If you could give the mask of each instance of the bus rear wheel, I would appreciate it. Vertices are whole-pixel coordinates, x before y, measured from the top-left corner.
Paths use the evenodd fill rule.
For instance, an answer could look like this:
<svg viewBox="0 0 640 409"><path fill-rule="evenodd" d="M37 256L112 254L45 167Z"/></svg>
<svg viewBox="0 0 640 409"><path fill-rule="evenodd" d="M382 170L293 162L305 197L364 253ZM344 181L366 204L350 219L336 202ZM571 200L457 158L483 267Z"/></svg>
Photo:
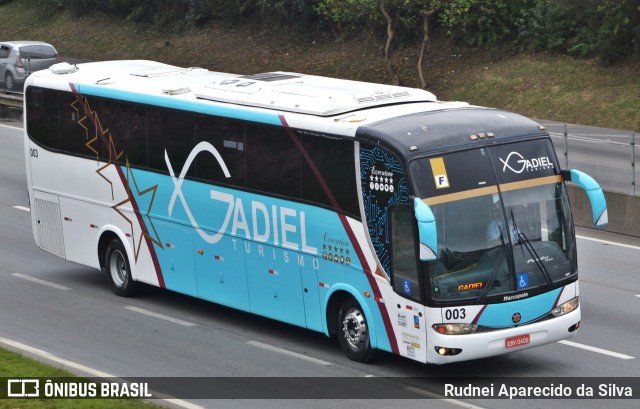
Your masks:
<svg viewBox="0 0 640 409"><path fill-rule="evenodd" d="M370 335L366 319L361 307L356 300L352 298L348 298L342 304L337 315L337 329L339 342L346 355L352 360L359 362L367 362L371 360L374 352L371 346L370 339Z"/></svg>
<svg viewBox="0 0 640 409"><path fill-rule="evenodd" d="M136 284L132 277L130 266L126 250L120 240L114 239L109 245L106 251L105 256L104 268L108 283L112 291L119 296L128 297L134 294L136 288Z"/></svg>

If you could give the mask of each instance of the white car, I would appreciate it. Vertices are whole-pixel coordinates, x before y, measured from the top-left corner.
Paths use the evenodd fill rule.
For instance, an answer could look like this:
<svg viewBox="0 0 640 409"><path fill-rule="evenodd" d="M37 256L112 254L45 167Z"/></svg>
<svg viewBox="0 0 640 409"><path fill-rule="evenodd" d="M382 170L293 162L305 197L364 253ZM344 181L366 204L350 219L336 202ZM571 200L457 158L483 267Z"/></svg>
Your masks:
<svg viewBox="0 0 640 409"><path fill-rule="evenodd" d="M36 41L9 41L5 42L0 42L0 81L4 82L5 88L9 91L21 91L25 80L33 72L45 69L56 63L61 62L61 58L56 49L48 43Z"/></svg>

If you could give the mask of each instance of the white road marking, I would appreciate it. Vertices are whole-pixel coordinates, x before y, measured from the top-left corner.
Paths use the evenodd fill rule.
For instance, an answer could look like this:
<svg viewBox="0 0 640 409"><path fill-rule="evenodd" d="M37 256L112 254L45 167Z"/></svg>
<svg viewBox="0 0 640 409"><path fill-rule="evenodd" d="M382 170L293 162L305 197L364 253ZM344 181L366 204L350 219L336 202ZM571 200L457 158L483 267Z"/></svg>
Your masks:
<svg viewBox="0 0 640 409"><path fill-rule="evenodd" d="M190 322L186 321L166 315L158 313L141 308L133 306L126 306L125 308L129 310L157 318L171 322L184 326L189 327L195 326L197 324Z"/></svg>
<svg viewBox="0 0 640 409"><path fill-rule="evenodd" d="M250 345L263 349L301 359L320 365L327 366L332 365L332 363L305 355L294 352L267 344L252 340L247 342Z"/></svg>
<svg viewBox="0 0 640 409"><path fill-rule="evenodd" d="M21 127L12 126L4 124L0 124L0 127L3 127L8 128L14 130L18 130L22 131L23 128ZM19 135L22 136L22 134Z"/></svg>
<svg viewBox="0 0 640 409"><path fill-rule="evenodd" d="M635 296L640 298L640 294L637 295Z"/></svg>
<svg viewBox="0 0 640 409"><path fill-rule="evenodd" d="M629 360L630 359L635 359L635 357L615 352L603 349L582 344L570 341L564 340L558 342L565 345L574 347L586 350L593 352L602 354L621 359Z"/></svg>
<svg viewBox="0 0 640 409"><path fill-rule="evenodd" d="M14 206L12 207L18 210L27 211L25 212L30 212L30 208L22 206Z"/></svg>
<svg viewBox="0 0 640 409"><path fill-rule="evenodd" d="M93 376L102 377L115 377L115 376L102 371L97 370L81 364L59 357L49 352L29 346L19 342L0 337L0 342L10 346L29 353L63 365Z"/></svg>
<svg viewBox="0 0 640 409"><path fill-rule="evenodd" d="M119 378L116 376L75 362L64 358L59 357L47 351L32 347L28 345L2 337L0 337L0 342L13 348L30 353L31 354L46 359L47 361L54 362L92 376L104 378ZM162 400L187 409L203 409L202 407L179 399L168 398Z"/></svg>
<svg viewBox="0 0 640 409"><path fill-rule="evenodd" d="M629 245L605 240L593 238L585 236L580 235L576 235L576 238L597 242L604 244L612 245L631 249L636 250L640 250L640 247L638 246Z"/></svg>
<svg viewBox="0 0 640 409"><path fill-rule="evenodd" d="M19 273L13 273L12 276L43 285L48 286L48 287L60 290L71 290L71 288L67 287L57 284L44 280L26 275Z"/></svg>
<svg viewBox="0 0 640 409"><path fill-rule="evenodd" d="M482 407L465 402L455 399L447 398L443 398L441 395L434 393L422 390L421 389L409 386L410 387L405 387L405 390L419 394L424 396L428 398L434 398L439 400L450 404L468 409L485 409Z"/></svg>

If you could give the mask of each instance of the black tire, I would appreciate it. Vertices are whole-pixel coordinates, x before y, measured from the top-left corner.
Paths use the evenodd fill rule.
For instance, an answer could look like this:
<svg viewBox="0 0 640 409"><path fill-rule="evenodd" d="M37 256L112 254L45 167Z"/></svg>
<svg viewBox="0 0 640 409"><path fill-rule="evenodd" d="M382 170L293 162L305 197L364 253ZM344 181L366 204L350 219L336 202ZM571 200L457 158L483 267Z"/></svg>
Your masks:
<svg viewBox="0 0 640 409"><path fill-rule="evenodd" d="M5 86L8 91L16 91L17 85L13 76L9 71L5 76Z"/></svg>
<svg viewBox="0 0 640 409"><path fill-rule="evenodd" d="M115 294L120 296L127 297L131 296L135 293L136 287L136 283L132 278L129 260L125 249L122 243L115 238L109 245L105 253L104 268L105 274L110 287Z"/></svg>
<svg viewBox="0 0 640 409"><path fill-rule="evenodd" d="M359 362L369 362L373 357L374 351L371 346L369 333L366 318L359 303L354 298L348 298L342 304L337 315L337 329L338 339L341 346L346 355L352 360Z"/></svg>

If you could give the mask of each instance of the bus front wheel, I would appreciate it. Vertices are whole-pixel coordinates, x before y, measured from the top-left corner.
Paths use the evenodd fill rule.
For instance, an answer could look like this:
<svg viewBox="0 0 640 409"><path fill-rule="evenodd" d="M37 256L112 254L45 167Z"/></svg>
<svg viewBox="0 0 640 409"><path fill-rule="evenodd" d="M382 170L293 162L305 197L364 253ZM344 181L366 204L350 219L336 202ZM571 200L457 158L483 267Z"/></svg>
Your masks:
<svg viewBox="0 0 640 409"><path fill-rule="evenodd" d="M370 341L370 335L367 324L366 318L361 307L356 300L352 298L348 298L342 304L338 311L337 318L338 339L342 348L347 356L352 360L360 362L369 362L373 356L373 351Z"/></svg>
<svg viewBox="0 0 640 409"><path fill-rule="evenodd" d="M133 295L135 288L135 282L132 278L130 266L126 250L123 245L119 240L115 239L109 245L105 254L105 264L104 262L106 276L110 287L114 293L120 296L127 297Z"/></svg>

